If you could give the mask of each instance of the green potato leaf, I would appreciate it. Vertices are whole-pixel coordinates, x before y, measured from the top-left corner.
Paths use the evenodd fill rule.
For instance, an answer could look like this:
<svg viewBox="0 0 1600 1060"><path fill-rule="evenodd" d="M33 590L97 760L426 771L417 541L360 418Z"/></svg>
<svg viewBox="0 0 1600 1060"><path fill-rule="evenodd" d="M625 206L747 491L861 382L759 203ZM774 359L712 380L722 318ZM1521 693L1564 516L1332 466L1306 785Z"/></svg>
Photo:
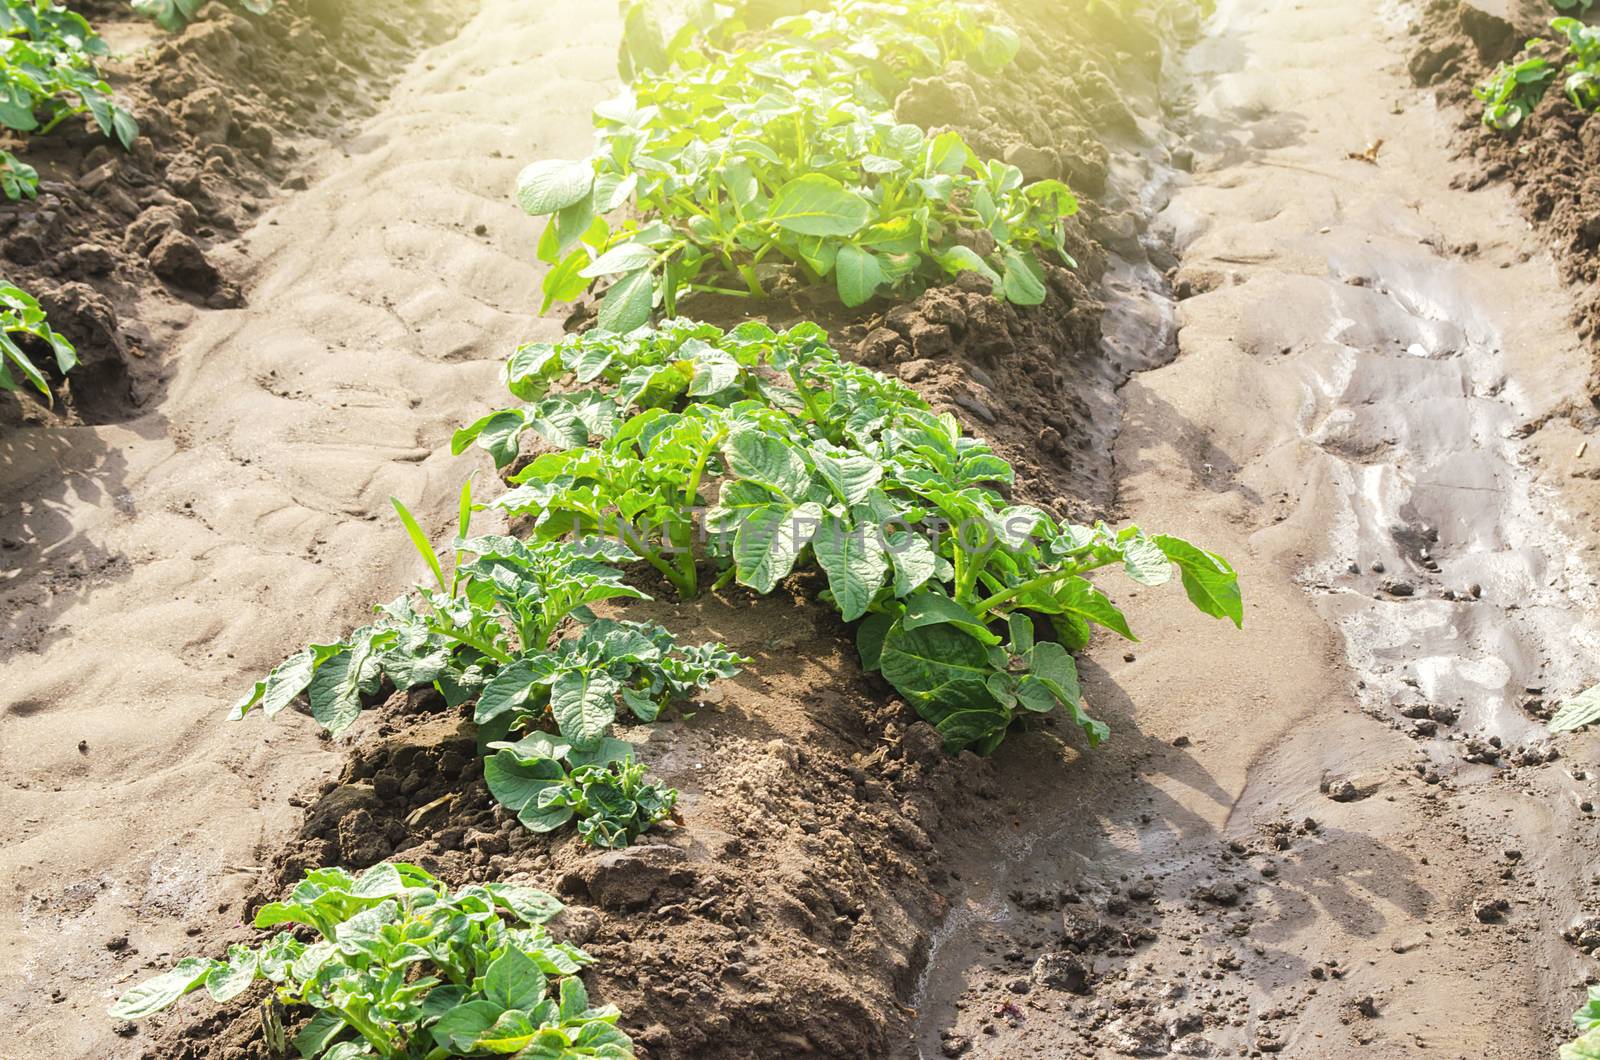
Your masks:
<svg viewBox="0 0 1600 1060"><path fill-rule="evenodd" d="M870 204L859 195L843 186L838 180L820 173L809 173L791 180L777 191L768 210L766 219L789 231L808 236L849 236L864 227L871 212Z"/></svg>
<svg viewBox="0 0 1600 1060"><path fill-rule="evenodd" d="M575 205L591 195L595 181L595 168L590 161L543 160L527 166L517 178L516 197L519 205L530 215L549 215Z"/></svg>
<svg viewBox="0 0 1600 1060"><path fill-rule="evenodd" d="M1236 574L1226 560L1176 537L1160 535L1153 539L1170 560L1178 566L1186 593L1193 604L1205 614L1230 619L1237 628L1243 628L1243 601Z"/></svg>

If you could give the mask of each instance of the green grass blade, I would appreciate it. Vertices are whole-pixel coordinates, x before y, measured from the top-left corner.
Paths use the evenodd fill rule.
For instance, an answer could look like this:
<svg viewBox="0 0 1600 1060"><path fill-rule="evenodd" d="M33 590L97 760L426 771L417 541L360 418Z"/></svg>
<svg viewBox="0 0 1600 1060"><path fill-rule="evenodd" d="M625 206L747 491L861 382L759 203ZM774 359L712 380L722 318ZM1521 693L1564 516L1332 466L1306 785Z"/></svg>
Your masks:
<svg viewBox="0 0 1600 1060"><path fill-rule="evenodd" d="M413 545L430 567L441 591L446 592L451 591L445 581L439 559L427 536L411 514L398 498L390 497L391 501L399 516Z"/></svg>

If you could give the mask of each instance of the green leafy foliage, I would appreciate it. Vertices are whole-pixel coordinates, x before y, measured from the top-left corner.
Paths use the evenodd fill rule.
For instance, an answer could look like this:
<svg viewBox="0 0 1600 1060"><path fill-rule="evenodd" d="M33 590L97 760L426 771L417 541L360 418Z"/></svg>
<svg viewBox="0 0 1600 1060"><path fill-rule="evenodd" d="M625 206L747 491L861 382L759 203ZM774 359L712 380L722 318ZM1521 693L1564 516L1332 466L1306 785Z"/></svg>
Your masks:
<svg viewBox="0 0 1600 1060"><path fill-rule="evenodd" d="M910 74L939 69L953 56L979 56L1002 66L1016 50L1015 37L956 3L931 1L911 4L838 4L827 12L789 18L737 50L722 51L705 41L672 54L674 69L662 76L640 76L620 97L595 108L598 148L586 161L546 160L527 167L518 181L518 201L528 213L550 218L537 249L551 267L544 281L544 307L576 299L598 281L608 283L598 316L601 329L624 334L648 322L657 306L672 317L682 296L695 292L763 296L783 263L809 281L830 283L847 306L858 306L882 291L910 292L969 270L985 275L1005 299L1035 305L1045 297L1044 262L1067 262L1064 222L1078 205L1067 186L1054 179L1027 184L1016 166L981 159L953 132L932 136L895 118L877 82L899 85Z"/></svg>
<svg viewBox="0 0 1600 1060"><path fill-rule="evenodd" d="M543 925L563 907L549 894L519 885L492 882L453 890L418 866L384 862L355 877L338 868L312 869L285 901L264 905L254 918L257 929L301 924L316 936L308 943L299 931L283 929L259 947L233 945L225 959L185 957L170 971L132 988L109 1009L114 1018L135 1020L147 1017L202 987L219 1003L237 998L258 981L270 982L277 1003L312 1012L292 1041L299 1055L310 1060L354 1060L363 1056L428 1060L511 1054L529 1060L588 1057L620 1059L634 1056L631 1040L615 1026L620 1014L613 1006L592 1007L578 973L592 958L574 945L554 942Z"/></svg>
<svg viewBox="0 0 1600 1060"><path fill-rule="evenodd" d="M1559 1052L1559 1060L1600 1060L1600 1031L1592 1031L1584 1034L1574 1041L1561 1045Z"/></svg>
<svg viewBox="0 0 1600 1060"><path fill-rule="evenodd" d="M1541 55L1525 52L1515 62L1499 64L1489 80L1474 88L1474 95L1484 103L1483 124L1500 132L1509 132L1516 129L1535 109L1559 73L1558 65ZM1540 40L1528 41L1530 49L1542 44Z"/></svg>
<svg viewBox="0 0 1600 1060"><path fill-rule="evenodd" d="M1163 585L1177 568L1189 599L1206 614L1242 623L1243 607L1235 574L1224 560L1179 538L1059 523L1041 509L1008 503L1000 491L1015 480L1011 465L897 381L839 359L821 328L806 323L782 333L752 322L728 332L687 320L623 336L595 331L555 345L519 350L505 374L509 387L535 405L490 416L457 436L457 448L483 444L503 466L516 458L526 429L565 449L537 456L510 479L513 488L493 502L545 542L611 536L663 573L685 597L700 590L699 567L709 561L720 585L732 580L764 595L797 568L813 566L827 578L826 598L858 629L862 658L944 733L949 748L993 749L1016 717L1066 706L1094 743L1105 737L1105 728L1083 713L1072 655L1097 625L1132 639L1125 617L1086 575L1114 565L1141 585ZM562 407L604 412L587 418L575 437L539 425L565 422ZM1052 636L1036 640L1035 622L1045 622ZM506 423L485 446L488 424ZM598 384L605 390L551 388Z"/></svg>
<svg viewBox="0 0 1600 1060"><path fill-rule="evenodd" d="M725 23L742 26L742 21L732 17L718 17L727 13L711 0L620 0L619 6L623 24L623 33L619 48L618 67L621 78L628 81L643 73L664 73L673 67L676 56L689 53L697 37L712 26Z"/></svg>
<svg viewBox="0 0 1600 1060"><path fill-rule="evenodd" d="M1600 29L1572 16L1553 19L1550 26L1565 40L1565 49L1558 54L1550 47L1551 42L1541 39L1529 40L1523 52L1511 63L1501 63L1490 80L1474 89L1475 94L1485 105L1483 124L1502 132L1511 132L1519 128L1541 102L1549 89L1560 77L1565 97L1574 105L1589 112L1600 108ZM1558 0L1557 6L1564 10L1589 9L1592 0Z"/></svg>
<svg viewBox="0 0 1600 1060"><path fill-rule="evenodd" d="M1552 27L1568 39L1568 63L1564 80L1565 95L1574 105L1589 111L1600 109L1600 27L1587 25L1575 18L1559 18L1552 21Z"/></svg>
<svg viewBox="0 0 1600 1060"><path fill-rule="evenodd" d="M1552 3L1555 8L1562 11L1581 11L1586 12L1592 7L1594 0L1552 0Z"/></svg>
<svg viewBox="0 0 1600 1060"><path fill-rule="evenodd" d="M678 792L647 782L644 767L633 760L631 746L620 740L607 740L587 752L538 731L514 743L502 741L490 745L497 752L485 765L485 778L493 796L518 815L519 821L536 832L550 832L576 819L579 835L589 844L604 848L624 848L650 827L672 813Z"/></svg>
<svg viewBox="0 0 1600 1060"><path fill-rule="evenodd" d="M111 87L99 76L94 59L107 54L108 48L83 17L50 0L0 0L0 129L20 134L46 134L71 117L88 114L101 132L128 147L139 131L131 114L113 101ZM38 174L10 153L0 152L0 191L13 200L36 195Z"/></svg>
<svg viewBox="0 0 1600 1060"><path fill-rule="evenodd" d="M528 653L503 669L483 687L473 718L480 725L498 721L504 728L519 730L546 720L553 722L563 738L579 749L591 750L601 745L622 704L641 721L654 721L671 702L683 699L721 679L735 676L744 660L717 644L683 648L667 630L655 625L598 618L548 652Z"/></svg>
<svg viewBox="0 0 1600 1060"><path fill-rule="evenodd" d="M864 100L885 105L913 78L940 74L952 61L964 61L987 73L996 73L1011 63L1020 48L1020 39L1011 28L996 23L993 10L957 0L841 0L760 24L742 4L721 10L703 0L668 3L661 0L632 0L624 4L625 31L620 65L626 81L639 73L664 73L703 66L706 50L731 51L754 30L790 46L814 52L813 61L857 79Z"/></svg>
<svg viewBox="0 0 1600 1060"><path fill-rule="evenodd" d="M1572 1019L1579 1036L1576 1040L1563 1045L1559 1052L1559 1060L1600 1060L1600 987L1591 986L1588 990L1588 995L1585 1005L1574 1014Z"/></svg>
<svg viewBox="0 0 1600 1060"><path fill-rule="evenodd" d="M13 201L36 198L39 178L37 170L9 152L0 150L0 194Z"/></svg>
<svg viewBox="0 0 1600 1060"><path fill-rule="evenodd" d="M164 29L171 31L181 30L197 17L208 0L132 0L131 5L136 13L154 20ZM234 0L239 6L254 15L266 15L272 8L274 0Z"/></svg>
<svg viewBox="0 0 1600 1060"><path fill-rule="evenodd" d="M1600 685L1585 691L1562 705L1548 723L1549 730L1556 733L1575 731L1600 720Z"/></svg>
<svg viewBox="0 0 1600 1060"><path fill-rule="evenodd" d="M15 391L22 385L17 376L36 389L49 401L54 401L48 380L19 343L22 338L34 340L49 348L57 368L63 375L78 364L76 350L68 340L50 328L44 312L34 298L21 289L0 279L0 391Z"/></svg>
<svg viewBox="0 0 1600 1060"><path fill-rule="evenodd" d="M471 490L463 489L453 572L449 577L425 534L402 504L394 502L404 527L436 581L377 608L378 619L336 643L310 645L278 665L232 708L230 719L239 720L258 709L271 718L305 695L314 721L335 734L348 727L387 685L400 690L432 685L453 705L476 700L474 718L484 743L511 734L543 735L552 727L568 747L587 753L610 745L607 735L622 708L641 721L654 721L667 706L738 672L746 660L717 643L683 647L661 626L597 618L591 606L612 599L648 599L611 564L638 559L628 546L591 536L576 540L523 540L503 535L470 536ZM619 831L596 823L583 836L631 838L658 817ZM550 642L569 621L578 625L577 634ZM673 793L659 795L670 809Z"/></svg>

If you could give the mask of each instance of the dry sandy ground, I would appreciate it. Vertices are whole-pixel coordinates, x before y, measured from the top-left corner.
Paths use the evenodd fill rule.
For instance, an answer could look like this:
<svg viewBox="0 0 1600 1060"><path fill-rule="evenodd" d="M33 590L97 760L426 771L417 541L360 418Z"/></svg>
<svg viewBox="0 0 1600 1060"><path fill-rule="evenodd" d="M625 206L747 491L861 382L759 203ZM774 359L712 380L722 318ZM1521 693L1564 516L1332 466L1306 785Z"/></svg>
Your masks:
<svg viewBox="0 0 1600 1060"><path fill-rule="evenodd" d="M1559 937L1587 888L1595 828L1578 804L1593 797L1591 740L1564 742L1561 761L1502 770L1463 760L1497 736L1510 759L1548 744L1522 702L1579 691L1596 672L1592 555L1595 508L1585 496L1559 497L1574 451L1573 437L1516 440L1517 428L1582 393L1589 362L1566 323L1572 300L1506 195L1451 190L1450 118L1404 78L1404 22L1381 0L1326 4L1225 0L1211 31L1189 59L1193 108L1182 137L1197 158L1194 175L1176 174L1157 222L1180 252L1177 360L1124 387L1125 426L1117 445L1122 518L1203 542L1237 561L1248 604L1245 633L1201 619L1153 593L1129 609L1145 647L1101 643L1088 700L1114 727L1112 748L1054 782L1038 781L1056 762L999 763L1035 816L998 848L981 845L958 863L971 893L943 941L925 987L920 1056L948 1055L951 1028L972 1041L961 1055L998 1058L1142 1055L1239 1055L1506 1058L1545 1056L1581 995L1583 970ZM1090 1000L1027 987L1028 963L1072 937L1075 917L1129 905L1153 938L1133 955L1087 949L1104 981ZM1017 898L1048 894L1067 880L1084 901L1042 915ZM1334 802L1321 788L1351 780L1357 798ZM1480 921L1473 905L1504 898L1509 910ZM1433 705L1450 723L1404 717ZM1347 157L1382 139L1375 163ZM1126 898L1142 878L1155 896ZM1001 756L1040 757L1008 743Z"/></svg>
<svg viewBox="0 0 1600 1060"><path fill-rule="evenodd" d="M287 798L336 768L340 756L298 723L225 725L226 708L258 675L311 636L336 636L362 619L360 608L398 593L419 566L389 509L389 495L401 497L428 526L444 526L462 471L448 454L449 433L494 400L499 362L515 343L556 331L555 322L533 320L535 225L509 201L516 170L533 158L587 151L589 107L610 92L616 33L611 6L488 0L462 35L416 60L383 112L319 162L320 180L267 216L233 251L250 307L224 313L151 305L174 374L165 402L148 417L114 427L36 433L0 442L0 494L24 499L0 515L0 535L19 545L0 554L0 571L37 587L32 605L0 618L0 818L8 822L0 854L0 1024L10 1027L6 1057L137 1055L140 1043L115 1039L102 1011L142 960L121 971L106 945L122 937L146 959L183 950L183 918L207 912L226 917L257 863L298 820Z"/></svg>

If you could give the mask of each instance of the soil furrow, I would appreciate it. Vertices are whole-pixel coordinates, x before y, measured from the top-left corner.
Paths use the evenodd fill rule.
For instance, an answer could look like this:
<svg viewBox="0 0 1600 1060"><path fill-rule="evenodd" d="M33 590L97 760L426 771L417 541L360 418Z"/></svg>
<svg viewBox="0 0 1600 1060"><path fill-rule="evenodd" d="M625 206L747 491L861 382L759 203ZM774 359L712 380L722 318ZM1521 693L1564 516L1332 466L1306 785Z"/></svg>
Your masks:
<svg viewBox="0 0 1600 1060"><path fill-rule="evenodd" d="M0 516L13 609L4 619L1 814L18 823L0 850L0 953L13 972L0 994L16 1055L138 1055L140 1042L115 1039L104 1005L147 967L185 948L185 920L234 920L259 863L300 815L289 799L335 769L342 756L301 725L225 726L224 706L307 635L337 635L407 583L416 563L390 521L376 516L396 494L430 524L441 523L460 483L447 438L491 399L498 364L516 343L556 331L529 312L539 270L529 262L537 227L506 198L518 167L535 156L581 154L589 131L575 116L609 92L615 35L611 12L491 0L457 37L417 58L380 112L344 145L310 162L313 186L266 213L245 237L215 255L251 294L248 307L208 312L150 297L140 311L168 349L175 376L157 408L118 426L30 430L28 458L3 461L4 491L23 500Z"/></svg>
<svg viewBox="0 0 1600 1060"><path fill-rule="evenodd" d="M1548 1051L1583 978L1558 936L1572 915L1594 836L1579 803L1593 794L1585 773L1554 757L1528 702L1583 688L1593 581L1577 551L1593 530L1571 519L1514 428L1581 391L1588 367L1566 323L1571 303L1504 196L1471 198L1450 186L1447 115L1405 83L1403 20L1380 2L1323 5L1237 0L1224 4L1188 63L1192 108L1174 124L1195 171L1174 181L1156 224L1177 251L1178 357L1123 388L1124 424L1116 446L1120 516L1213 543L1238 564L1250 607L1243 636L1142 602L1129 611L1155 649L1101 645L1088 697L1119 733L1112 750L1042 783L1009 745L996 763L1007 797L1040 810L1000 852L983 844L957 863L973 897L929 973L920 1047L922 1056L1245 1055L1531 1057ZM1478 252L1465 260L1437 248L1472 242ZM1375 164L1346 157L1382 140Z"/></svg>

